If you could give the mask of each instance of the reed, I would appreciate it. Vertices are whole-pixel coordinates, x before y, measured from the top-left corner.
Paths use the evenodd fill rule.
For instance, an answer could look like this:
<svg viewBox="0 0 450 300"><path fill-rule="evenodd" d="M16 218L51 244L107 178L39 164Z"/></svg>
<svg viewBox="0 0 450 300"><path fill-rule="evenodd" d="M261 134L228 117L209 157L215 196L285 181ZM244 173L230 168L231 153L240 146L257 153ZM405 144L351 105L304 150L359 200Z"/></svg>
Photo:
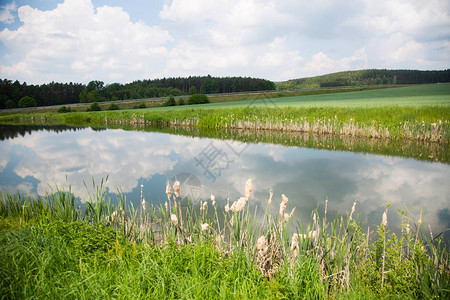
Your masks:
<svg viewBox="0 0 450 300"><path fill-rule="evenodd" d="M252 203L253 183L249 180L243 184L243 196L225 205L213 196L195 205L190 199L184 198L178 182L167 186L167 205L146 204L142 195L139 207L135 208L120 194L113 202L106 192L106 180L99 183L92 182L94 193L90 194L84 205L78 204L69 187L37 198L2 193L0 197L0 242L1 294L11 298L51 297L88 298L110 297L141 298L151 297L162 298L332 298L391 297L416 298L449 297L450 271L448 261L448 245L443 244L439 236L423 229L421 216L417 223L402 210L403 230L401 237L389 232L387 209L383 215L376 234L370 231L363 232L361 223L355 218L356 200L349 214L336 216L332 221L327 214L327 199L324 212L312 211L311 222L303 224L295 222L294 207L290 207L288 197L269 194L267 204L260 215L257 205Z"/></svg>

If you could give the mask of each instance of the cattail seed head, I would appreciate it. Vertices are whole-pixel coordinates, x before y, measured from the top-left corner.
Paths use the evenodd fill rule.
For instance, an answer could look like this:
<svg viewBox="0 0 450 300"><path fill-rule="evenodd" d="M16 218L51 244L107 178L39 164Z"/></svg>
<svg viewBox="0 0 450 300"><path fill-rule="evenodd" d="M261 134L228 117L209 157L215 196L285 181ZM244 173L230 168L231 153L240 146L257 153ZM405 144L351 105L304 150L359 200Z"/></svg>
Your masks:
<svg viewBox="0 0 450 300"><path fill-rule="evenodd" d="M210 197L210 198L212 202L212 205L215 206L215 197L212 193Z"/></svg>
<svg viewBox="0 0 450 300"><path fill-rule="evenodd" d="M179 181L175 181L173 186L174 192L176 197L180 197L180 192L181 186Z"/></svg>
<svg viewBox="0 0 450 300"><path fill-rule="evenodd" d="M285 223L286 222L288 222L292 217L295 211L295 207L294 207L290 214L285 213L284 216Z"/></svg>
<svg viewBox="0 0 450 300"><path fill-rule="evenodd" d="M169 183L167 183L166 188L166 192L168 199L169 200L170 200L172 193L171 187Z"/></svg>
<svg viewBox="0 0 450 300"><path fill-rule="evenodd" d="M204 203L203 201L202 210L205 210L203 211L207 210L207 202L205 201Z"/></svg>
<svg viewBox="0 0 450 300"><path fill-rule="evenodd" d="M290 214L290 218L292 218L295 211L296 207L294 207L291 212Z"/></svg>
<svg viewBox="0 0 450 300"><path fill-rule="evenodd" d="M270 189L269 196L268 205L270 206L272 201L273 193L272 189Z"/></svg>
<svg viewBox="0 0 450 300"><path fill-rule="evenodd" d="M176 215L174 214L171 215L171 220L174 225L177 226L178 224L178 219Z"/></svg>
<svg viewBox="0 0 450 300"><path fill-rule="evenodd" d="M387 221L387 211L385 211L382 216L382 221L381 226L382 224L385 228L386 227L388 222Z"/></svg>
<svg viewBox="0 0 450 300"><path fill-rule="evenodd" d="M248 201L250 197L253 190L253 188L252 179L248 179L246 182L245 187L245 199Z"/></svg>
<svg viewBox="0 0 450 300"><path fill-rule="evenodd" d="M409 222L406 226L406 232L408 236L410 233L410 225Z"/></svg>
<svg viewBox="0 0 450 300"><path fill-rule="evenodd" d="M165 210L168 211L168 203L169 202L165 201Z"/></svg>
<svg viewBox="0 0 450 300"><path fill-rule="evenodd" d="M246 199L245 197L241 197L238 201L233 202L232 207L231 205L230 210L234 212L238 212L244 209L244 208L246 204Z"/></svg>
<svg viewBox="0 0 450 300"><path fill-rule="evenodd" d="M201 230L204 231L208 230L209 226L209 224L205 223L203 224L201 224Z"/></svg>
<svg viewBox="0 0 450 300"><path fill-rule="evenodd" d="M282 202L280 204L280 210L279 212L281 217L285 216L284 215L285 210L287 205L288 199L283 193L282 195Z"/></svg>

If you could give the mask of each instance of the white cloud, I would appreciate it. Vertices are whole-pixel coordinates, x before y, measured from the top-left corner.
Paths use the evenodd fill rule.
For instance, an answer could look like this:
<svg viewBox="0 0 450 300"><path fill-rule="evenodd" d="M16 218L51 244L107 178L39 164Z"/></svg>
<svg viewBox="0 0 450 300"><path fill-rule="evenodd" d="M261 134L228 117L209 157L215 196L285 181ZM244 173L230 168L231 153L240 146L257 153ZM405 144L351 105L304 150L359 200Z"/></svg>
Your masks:
<svg viewBox="0 0 450 300"><path fill-rule="evenodd" d="M220 15L222 11L221 9L229 7L229 1L225 1L218 6L216 2L207 0L174 0L169 4L164 4L162 11L160 13L160 17L163 19L175 21L201 21L207 19L216 17Z"/></svg>
<svg viewBox="0 0 450 300"><path fill-rule="evenodd" d="M15 16L14 18L13 12L15 12L17 8L15 1L11 1L13 2L4 5L0 7L0 22L3 23L8 24L12 24L15 20Z"/></svg>
<svg viewBox="0 0 450 300"><path fill-rule="evenodd" d="M320 52L312 56L311 60L304 65L304 74L323 74L335 72L343 70L358 69L363 69L367 67L367 56L365 47L357 50L352 56L335 59L331 58L326 53Z"/></svg>
<svg viewBox="0 0 450 300"><path fill-rule="evenodd" d="M418 0L384 0L376 2L365 0L324 0L307 2L294 0L230 0L226 1L188 0L165 1L161 6L158 20L152 20L153 26L148 26L142 21L134 22L127 11L128 3L124 2L123 7L104 6L95 8L90 0L66 0L52 10L44 11L24 5L17 10L21 23L17 30L5 29L0 32L0 41L11 51L2 57L0 71L4 77L35 83L53 81L77 81L86 82L96 79L108 82L116 81L123 82L146 78L198 75L265 77L274 81L358 68L406 68L437 69L448 68L448 61L450 31L449 2L445 0L433 0L425 2Z"/></svg>
<svg viewBox="0 0 450 300"><path fill-rule="evenodd" d="M110 7L106 6L95 9L90 0L67 0L63 3L58 5L54 10L42 11L26 6L19 7L19 18L24 24L16 30L12 31L6 29L0 32L0 39L13 53L10 61L15 63L0 65L0 73L10 78L27 77L23 79L40 77L40 83L54 80L65 81L81 81L86 82L96 78L110 82L110 76L116 79L121 76L124 81L136 80L134 72L149 75L152 67L168 53L163 44L171 40L169 33L154 26L150 27L141 22L134 23L130 21L129 15L120 7Z"/></svg>
<svg viewBox="0 0 450 300"><path fill-rule="evenodd" d="M445 0L435 0L424 2L419 0L401 1L393 1L385 0L375 2L366 0L367 8L365 12L364 24L369 29L374 29L373 36L400 33L414 37L418 40L443 39L448 39L450 32L450 20L449 16L450 6L449 2Z"/></svg>

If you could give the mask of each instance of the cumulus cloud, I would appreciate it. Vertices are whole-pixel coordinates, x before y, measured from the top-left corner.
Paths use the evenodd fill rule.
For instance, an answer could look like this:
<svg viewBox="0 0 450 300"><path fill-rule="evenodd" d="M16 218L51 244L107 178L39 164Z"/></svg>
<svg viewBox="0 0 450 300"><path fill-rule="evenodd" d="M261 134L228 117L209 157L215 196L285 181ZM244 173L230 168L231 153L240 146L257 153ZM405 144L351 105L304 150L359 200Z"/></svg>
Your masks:
<svg viewBox="0 0 450 300"><path fill-rule="evenodd" d="M398 67L427 69L448 67L448 43L450 29L449 4L444 0L437 0L429 2L396 0L380 2L351 0L339 1L324 0L311 2L288 0L279 1L245 0L233 0L217 3L190 0L186 1L174 0L164 5L160 15L162 19L172 22L171 32L184 47L189 40L189 49L201 48L201 51L191 51L189 68L193 67L202 70L201 64L208 66L209 70L234 69L234 65L224 52L236 50L241 58L242 67L249 71L274 80L279 80L303 76L309 76L344 70L375 67L382 68ZM218 53L223 61L214 56L206 53Z"/></svg>
<svg viewBox="0 0 450 300"><path fill-rule="evenodd" d="M12 24L15 20L15 18L13 14L17 8L17 7L14 0L11 3L0 6L0 22L3 23L8 24Z"/></svg>
<svg viewBox="0 0 450 300"><path fill-rule="evenodd" d="M23 6L18 9L19 20L24 23L16 30L3 29L0 33L0 39L12 53L8 58L9 64L1 63L0 72L5 76L11 78L23 77L30 78L39 78L40 83L54 80L65 81L80 81L85 82L98 78L108 82L119 79L126 82L135 79L136 74L151 76L151 68L159 64L159 60L163 59L167 53L164 44L172 39L168 32L154 26L148 26L141 22L131 22L129 16L122 8L106 6L95 8L90 0L66 0L53 10L43 11L27 6Z"/></svg>
<svg viewBox="0 0 450 300"><path fill-rule="evenodd" d="M15 30L6 28L0 32L0 40L11 52L4 56L0 65L0 71L4 76L34 82L45 82L53 80L87 82L94 79L123 82L146 78L199 75L264 77L273 80L282 80L343 70L365 68L406 68L437 69L448 68L450 27L449 2L445 0L420 1L416 0L384 0L376 2L365 0L346 0L337 2L333 0L308 1L286 0L232 0L219 2L202 0L178 0L166 1L161 5L158 20L151 20L152 26L146 25L145 21L131 21L126 2L122 7L101 6L96 8L90 0L66 0L52 10L44 11L28 6L19 7L18 14L22 24ZM5 6L4 12L11 12L14 7L10 9Z"/></svg>
<svg viewBox="0 0 450 300"><path fill-rule="evenodd" d="M303 72L307 73L316 74L323 74L335 72L343 70L356 69L364 69L367 65L367 57L366 50L363 46L363 48L357 50L353 55L349 57L337 58L331 58L326 54L322 52L313 55L310 61L305 64Z"/></svg>

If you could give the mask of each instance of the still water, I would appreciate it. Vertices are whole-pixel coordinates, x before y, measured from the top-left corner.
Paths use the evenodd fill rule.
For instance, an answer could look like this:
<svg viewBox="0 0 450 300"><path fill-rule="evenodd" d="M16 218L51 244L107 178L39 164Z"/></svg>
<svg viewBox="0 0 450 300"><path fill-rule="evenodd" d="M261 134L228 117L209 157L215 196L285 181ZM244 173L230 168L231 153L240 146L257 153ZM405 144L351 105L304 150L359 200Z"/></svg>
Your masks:
<svg viewBox="0 0 450 300"><path fill-rule="evenodd" d="M194 199L208 199L211 193L215 195L218 203L224 205L228 196L232 202L244 194L245 180L252 178L254 186L254 193L250 201L253 208L257 206L260 213L264 212L270 189L274 194L273 211L277 211L282 193L288 197L291 208L296 207L295 216L299 224L309 222L312 211L316 209L323 214L325 200L328 199L328 217L349 212L355 200L359 220L372 228L380 224L382 215L387 203L391 204L388 213L389 229L398 232L400 224L399 209L408 209L410 217L417 221L422 209L425 226L431 225L434 235L450 227L450 163L421 161L417 159L340 151L322 150L262 143L245 143L237 141L183 136L156 132L127 131L119 129L94 130L90 128L52 128L24 131L20 134L11 127L2 127L0 146L0 191L13 193L18 192L44 196L56 188L71 185L72 192L83 201L88 198L93 177L97 183L108 176L107 187L111 196L119 190L135 205L139 205L142 184L144 200L158 204L166 201L165 186L167 181L178 179L182 184L182 195ZM445 240L449 240L448 231Z"/></svg>

